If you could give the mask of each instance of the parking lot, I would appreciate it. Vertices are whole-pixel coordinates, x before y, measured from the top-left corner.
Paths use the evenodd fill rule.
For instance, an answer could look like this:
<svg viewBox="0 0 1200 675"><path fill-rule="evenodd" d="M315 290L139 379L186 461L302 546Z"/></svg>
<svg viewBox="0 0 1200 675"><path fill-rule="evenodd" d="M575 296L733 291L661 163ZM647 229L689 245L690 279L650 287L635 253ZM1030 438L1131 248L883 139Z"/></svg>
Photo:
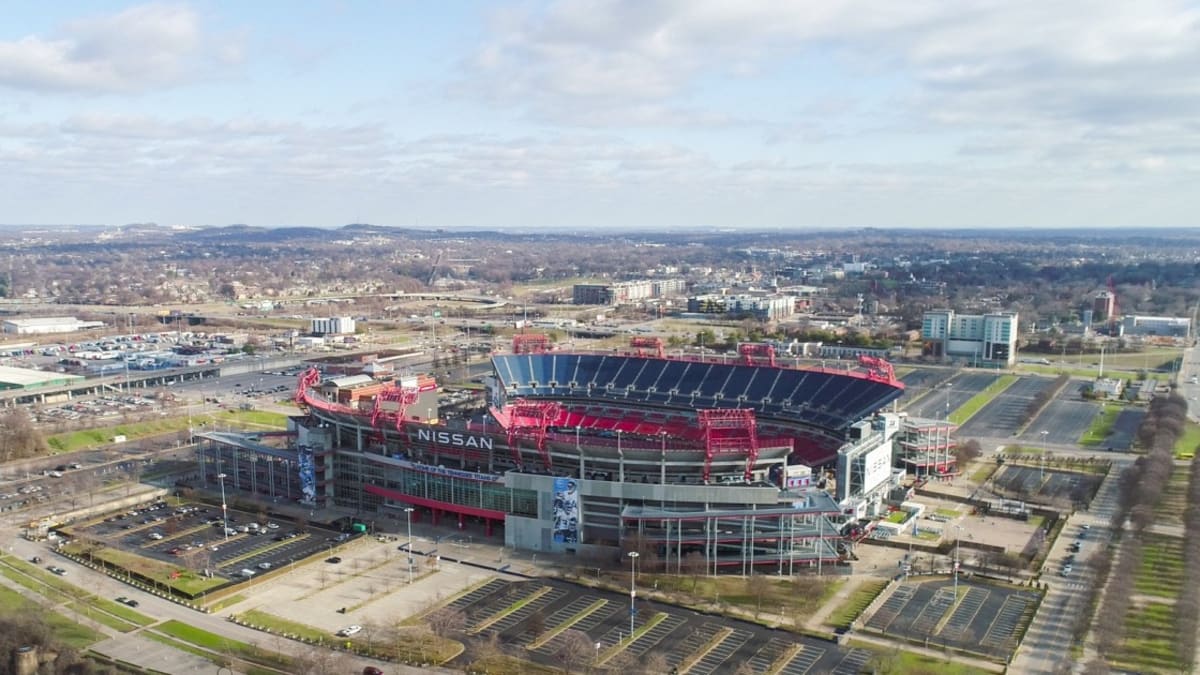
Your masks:
<svg viewBox="0 0 1200 675"><path fill-rule="evenodd" d="M1051 385L1051 379L1037 377L1022 377L997 396L963 425L958 432L960 437L1001 437L1008 436L1022 424L1028 407L1037 394Z"/></svg>
<svg viewBox="0 0 1200 675"><path fill-rule="evenodd" d="M209 570L222 576L235 578L243 568L258 573L287 565L330 550L343 535L336 531L293 522L281 518L229 510L228 515L228 531L219 506L189 504L173 507L162 501L140 508L109 515L99 522L71 529L75 535L99 539L111 546L149 558L178 564L193 570Z"/></svg>
<svg viewBox="0 0 1200 675"><path fill-rule="evenodd" d="M996 380L997 376L986 373L965 373L953 377L947 384L943 384L921 397L910 405L906 406L905 410L915 417L941 419L963 405L977 394L983 391Z"/></svg>
<svg viewBox="0 0 1200 675"><path fill-rule="evenodd" d="M1146 410L1142 408L1126 408L1120 412L1112 427L1109 435L1103 442L1104 447L1117 451L1127 451L1131 449L1136 432L1146 414Z"/></svg>
<svg viewBox="0 0 1200 675"><path fill-rule="evenodd" d="M1001 468L992 479L996 487L1014 496L1022 496L1031 500L1044 502L1055 499L1065 499L1084 504L1090 502L1104 477L1097 475L1049 469L1042 470L1039 466L1022 466L1008 465Z"/></svg>
<svg viewBox="0 0 1200 675"><path fill-rule="evenodd" d="M930 647L948 648L984 654L995 659L1006 660L1015 652L1022 634L1036 610L1038 595L1032 592L960 578L957 601L952 578L900 584L866 622L867 628L889 635L896 635L925 644Z"/></svg>
<svg viewBox="0 0 1200 675"><path fill-rule="evenodd" d="M634 617L635 631L662 613L666 616L622 650L624 657L610 651L629 634L629 596L548 579L515 582L496 578L452 602L448 605L466 614L468 632L495 633L503 644L529 648L535 638L534 616L542 631L550 631L575 617L570 629L585 633L598 648L600 656L615 664L622 659L644 660L652 654L665 660L667 669L691 662L689 673L700 674L734 672L742 663L751 663L759 673L773 668L787 674L825 673L854 674L872 657L871 651L846 647L781 631L639 599ZM562 633L526 653L535 661L561 667L559 656L568 637ZM508 615L503 613L522 602L527 603ZM793 644L802 648L789 659Z"/></svg>
<svg viewBox="0 0 1200 675"><path fill-rule="evenodd" d="M1093 420L1102 408L1099 404L1082 400L1082 390L1087 384L1073 381L1068 383L1054 400L1049 403L1019 438L1024 443L1031 445L1042 443L1065 445L1076 445L1089 428Z"/></svg>

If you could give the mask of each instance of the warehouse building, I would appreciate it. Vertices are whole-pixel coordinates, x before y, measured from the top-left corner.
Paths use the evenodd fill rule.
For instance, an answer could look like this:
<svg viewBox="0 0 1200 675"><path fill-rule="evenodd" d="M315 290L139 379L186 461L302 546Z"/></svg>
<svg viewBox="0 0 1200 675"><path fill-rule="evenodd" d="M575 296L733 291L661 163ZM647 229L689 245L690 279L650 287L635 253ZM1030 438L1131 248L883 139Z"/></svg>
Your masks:
<svg viewBox="0 0 1200 675"><path fill-rule="evenodd" d="M20 335L66 333L100 328L104 326L104 322L96 321L83 321L73 317L39 317L35 318L3 320L3 333Z"/></svg>
<svg viewBox="0 0 1200 675"><path fill-rule="evenodd" d="M31 369L0 366L0 390L30 390L48 387L62 386L83 380L83 377L56 372L40 371Z"/></svg>

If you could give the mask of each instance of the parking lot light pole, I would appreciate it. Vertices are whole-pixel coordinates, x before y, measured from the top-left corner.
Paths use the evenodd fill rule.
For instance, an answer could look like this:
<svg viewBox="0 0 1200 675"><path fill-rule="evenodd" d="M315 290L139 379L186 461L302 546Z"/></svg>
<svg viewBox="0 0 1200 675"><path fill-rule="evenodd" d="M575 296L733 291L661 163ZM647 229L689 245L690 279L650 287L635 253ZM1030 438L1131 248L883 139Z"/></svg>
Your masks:
<svg viewBox="0 0 1200 675"><path fill-rule="evenodd" d="M631 561L631 575L630 598L630 637L632 637L634 630L634 620L636 611L635 606L636 591L635 587L636 567L636 560L639 556L639 552L632 551L627 554Z"/></svg>
<svg viewBox="0 0 1200 675"><path fill-rule="evenodd" d="M217 476L220 484L222 500L222 515L224 535L225 541L228 542L229 534L227 511L227 506L224 487L224 480L227 474L221 473Z"/></svg>
<svg viewBox="0 0 1200 675"><path fill-rule="evenodd" d="M959 555L962 527L959 525L955 525L956 533L954 564L953 574L954 576L954 596L957 600L957 595L959 571L960 562Z"/></svg>
<svg viewBox="0 0 1200 675"><path fill-rule="evenodd" d="M413 571L412 542L411 519L414 510L411 506L404 509L406 514L408 535L407 552L408 578L408 584L411 585L413 581Z"/></svg>
<svg viewBox="0 0 1200 675"><path fill-rule="evenodd" d="M1047 430L1043 430L1039 432L1042 443L1040 458L1040 480L1044 481L1045 461L1045 456L1047 448L1046 441L1049 431Z"/></svg>

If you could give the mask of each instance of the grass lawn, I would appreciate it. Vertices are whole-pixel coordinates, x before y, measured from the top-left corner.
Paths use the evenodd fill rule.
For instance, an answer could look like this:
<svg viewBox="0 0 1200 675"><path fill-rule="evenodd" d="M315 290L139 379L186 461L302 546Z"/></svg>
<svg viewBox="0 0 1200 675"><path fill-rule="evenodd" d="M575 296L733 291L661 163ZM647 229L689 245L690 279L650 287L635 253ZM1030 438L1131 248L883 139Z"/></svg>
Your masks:
<svg viewBox="0 0 1200 675"><path fill-rule="evenodd" d="M206 631L176 620L169 620L156 627L156 631L199 647L222 653L231 653L238 657L265 665L287 669L291 663L291 658L274 653L243 642L228 639L216 634Z"/></svg>
<svg viewBox="0 0 1200 675"><path fill-rule="evenodd" d="M1141 564L1135 575L1135 588L1137 593L1172 599L1176 598L1181 590L1184 580L1183 540L1178 538L1152 535L1147 535L1143 541Z"/></svg>
<svg viewBox="0 0 1200 675"><path fill-rule="evenodd" d="M0 586L0 612L7 615L16 614L29 614L36 615L43 619L50 628L57 639L75 649L83 649L97 642L104 640L106 636L76 622L57 612L45 609L11 589Z"/></svg>
<svg viewBox="0 0 1200 675"><path fill-rule="evenodd" d="M1092 424L1079 440L1080 445L1087 446L1096 446L1103 445L1111 433L1112 428L1124 407L1106 402L1102 407L1101 413L1093 419Z"/></svg>
<svg viewBox="0 0 1200 675"><path fill-rule="evenodd" d="M887 580L869 580L863 582L852 594L843 605L834 611L827 620L826 624L836 628L848 628L868 606L887 586Z"/></svg>
<svg viewBox="0 0 1200 675"><path fill-rule="evenodd" d="M273 632L314 640L329 640L331 636L329 632L304 624L279 617L257 609L253 609L242 613L238 617L243 621L252 625L268 628Z"/></svg>
<svg viewBox="0 0 1200 675"><path fill-rule="evenodd" d="M122 569L131 571L165 586L193 595L226 583L226 579L220 577L206 578L175 565L141 556L134 553L111 548L104 548L92 553L94 560L102 560ZM67 547L68 551L79 554L81 547L72 544ZM171 575L177 572L181 575L173 580Z"/></svg>
<svg viewBox="0 0 1200 675"><path fill-rule="evenodd" d="M874 658L867 664L880 664L879 672L893 673L897 675L905 675L911 673L936 673L940 675L984 675L993 672L972 666L935 657L902 650L882 651L878 645L864 643L851 639L848 646L866 649L875 653Z"/></svg>
<svg viewBox="0 0 1200 675"><path fill-rule="evenodd" d="M708 577L700 575L666 575L638 574L638 584L640 588L656 587L659 592L684 596L678 600L683 604L701 604L718 600L723 603L751 612L760 610L796 617L805 617L816 611L838 591L845 580L825 577L818 582L816 577L799 576L793 580L755 576L753 580L731 577Z"/></svg>
<svg viewBox="0 0 1200 675"><path fill-rule="evenodd" d="M391 641L382 639L368 640L362 635L353 639L340 638L316 627L282 618L257 609L253 609L238 615L241 620L254 626L268 629L275 633L297 638L328 642L352 642L361 647L369 647L378 653L389 655L407 661L428 661L436 663L443 663L455 657L463 651L463 645L459 642L446 638L441 638L419 629L413 629L408 632L413 638Z"/></svg>
<svg viewBox="0 0 1200 675"><path fill-rule="evenodd" d="M945 507L936 509L935 513L937 515L949 518L953 518L957 517L961 514L959 510L951 508L946 508Z"/></svg>
<svg viewBox="0 0 1200 675"><path fill-rule="evenodd" d="M981 465L972 472L969 479L973 482L980 485L987 481L999 469L1000 465L992 461L981 462Z"/></svg>
<svg viewBox="0 0 1200 675"><path fill-rule="evenodd" d="M892 512L887 516L886 521L890 523L899 524L905 522L911 515L907 512L898 510Z"/></svg>
<svg viewBox="0 0 1200 675"><path fill-rule="evenodd" d="M948 419L954 424L961 425L976 414L997 396L1015 383L1019 378L1014 375L1002 375L983 391L975 395L951 414Z"/></svg>
<svg viewBox="0 0 1200 675"><path fill-rule="evenodd" d="M1173 467L1162 496L1155 508L1155 522L1166 524L1183 525L1182 516L1188 505L1187 500L1188 472L1187 467Z"/></svg>
<svg viewBox="0 0 1200 675"><path fill-rule="evenodd" d="M1200 447L1200 424L1188 420L1185 424L1184 431L1175 444L1174 451L1176 458L1180 458L1182 454L1189 453L1194 455Z"/></svg>
<svg viewBox="0 0 1200 675"><path fill-rule="evenodd" d="M190 424L194 429L199 423L217 424L246 429L286 429L286 416L278 413L259 411L224 410L214 414L172 416L154 420L56 434L47 438L47 443L54 452L73 452L112 443L113 436L124 435L128 441L170 433L176 433L187 430Z"/></svg>
<svg viewBox="0 0 1200 675"><path fill-rule="evenodd" d="M558 675L563 671L558 668L554 668L504 655L497 655L476 660L466 667L466 672L471 674L506 675Z"/></svg>
<svg viewBox="0 0 1200 675"><path fill-rule="evenodd" d="M1174 607L1168 604L1152 602L1131 607L1125 618L1125 628L1126 638L1110 658L1111 663L1121 668L1143 672L1183 672L1182 665L1177 661L1174 647L1176 642Z"/></svg>
<svg viewBox="0 0 1200 675"><path fill-rule="evenodd" d="M221 598L207 606L214 613L226 608L237 604L247 599L243 594L233 594Z"/></svg>

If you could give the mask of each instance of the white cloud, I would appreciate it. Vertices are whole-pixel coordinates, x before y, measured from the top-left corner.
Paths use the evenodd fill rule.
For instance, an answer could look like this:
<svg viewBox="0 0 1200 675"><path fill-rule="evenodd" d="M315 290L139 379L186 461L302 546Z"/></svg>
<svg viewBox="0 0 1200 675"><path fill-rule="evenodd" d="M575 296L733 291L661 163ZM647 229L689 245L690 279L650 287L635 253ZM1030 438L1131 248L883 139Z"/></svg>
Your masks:
<svg viewBox="0 0 1200 675"><path fill-rule="evenodd" d="M170 4L149 4L131 7L115 14L78 19L65 24L52 36L29 35L15 41L0 42L0 86L39 92L130 93L176 84L201 75L209 68L238 62L242 55L238 42L205 35L198 14L189 7Z"/></svg>
<svg viewBox="0 0 1200 675"><path fill-rule="evenodd" d="M1054 145L1084 142L1098 128L1135 128L1150 122L1178 135L1190 131L1200 103L1200 9L1182 0L1101 1L988 0L887 2L856 0L781 3L776 0L561 0L542 10L507 10L494 16L490 38L467 64L458 91L474 93L556 125L586 127L624 125L693 128L706 119L725 119L737 101L721 98L722 111L706 109L696 101L707 88L751 78L788 87L786 70L815 52L831 56L839 69L834 82L876 76L897 83L887 110L865 105L840 113L862 132L885 131L933 137L950 132L973 135L972 147L1054 156ZM829 129L848 131L835 112L814 116L812 102L798 92L794 110L763 112L793 119L762 123L769 143L785 140L793 123L800 139L817 139ZM1148 154L1134 135L1107 148L1129 159ZM736 120L749 125L757 115L747 112ZM857 95L835 91L823 95Z"/></svg>

